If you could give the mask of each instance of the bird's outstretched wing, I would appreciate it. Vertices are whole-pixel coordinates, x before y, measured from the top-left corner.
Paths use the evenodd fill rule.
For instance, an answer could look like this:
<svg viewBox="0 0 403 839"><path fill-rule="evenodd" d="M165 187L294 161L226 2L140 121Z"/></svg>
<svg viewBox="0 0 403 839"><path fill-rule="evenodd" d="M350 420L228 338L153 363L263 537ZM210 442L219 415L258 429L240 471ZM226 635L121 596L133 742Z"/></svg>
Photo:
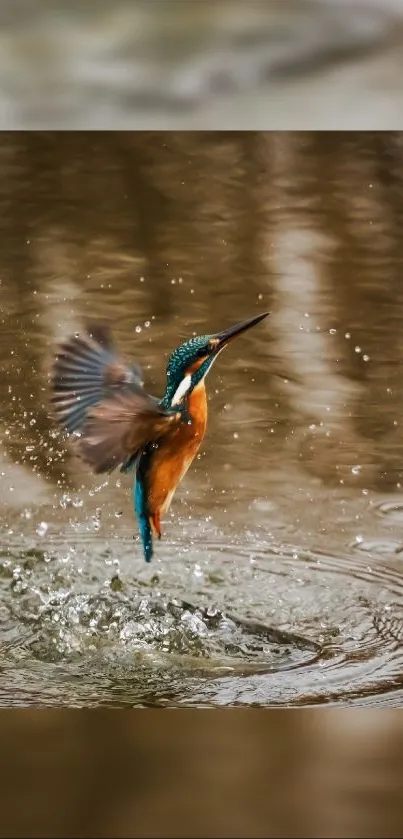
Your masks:
<svg viewBox="0 0 403 839"><path fill-rule="evenodd" d="M180 413L165 412L155 400L139 388L137 392L120 393L113 397L105 400L89 411L81 434L75 444L78 453L92 468L95 473L110 472L132 460L141 452L148 443L158 440L167 432L169 427L180 420Z"/></svg>
<svg viewBox="0 0 403 839"><path fill-rule="evenodd" d="M55 417L58 423L69 433L80 430L85 422L88 410L98 404L104 399L119 393L137 392L143 385L141 368L137 366L129 367L114 349L108 328L101 324L95 324L88 327L84 333L71 336L62 342L57 352L51 373L51 400Z"/></svg>
<svg viewBox="0 0 403 839"><path fill-rule="evenodd" d="M180 414L163 410L156 399L144 391L140 367L129 367L119 356L113 348L108 330L99 323L88 328L84 334L70 337L59 348L51 374L52 403L56 422L70 434L77 432L73 444L78 454L98 473L111 471L120 465L125 470L146 445L162 436L172 423L178 421Z"/></svg>

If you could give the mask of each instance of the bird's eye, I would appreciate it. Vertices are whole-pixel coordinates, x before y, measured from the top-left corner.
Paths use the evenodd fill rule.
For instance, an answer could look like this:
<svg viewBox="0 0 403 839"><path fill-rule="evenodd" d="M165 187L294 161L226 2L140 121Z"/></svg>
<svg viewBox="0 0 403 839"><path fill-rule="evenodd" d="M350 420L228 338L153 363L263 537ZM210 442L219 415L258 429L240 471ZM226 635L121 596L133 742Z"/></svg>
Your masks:
<svg viewBox="0 0 403 839"><path fill-rule="evenodd" d="M207 356L210 350L209 346L204 346L197 350L197 357L201 358Z"/></svg>

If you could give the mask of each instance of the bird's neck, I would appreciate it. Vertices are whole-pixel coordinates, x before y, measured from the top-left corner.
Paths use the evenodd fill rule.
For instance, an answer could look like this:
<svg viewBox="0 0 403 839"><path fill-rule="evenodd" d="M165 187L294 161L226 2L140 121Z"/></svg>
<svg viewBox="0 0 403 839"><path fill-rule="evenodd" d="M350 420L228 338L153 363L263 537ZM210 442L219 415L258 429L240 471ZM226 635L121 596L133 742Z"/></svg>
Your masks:
<svg viewBox="0 0 403 839"><path fill-rule="evenodd" d="M185 400L187 413L190 419L193 420L206 421L207 417L207 398L205 385L203 379L194 387Z"/></svg>
<svg viewBox="0 0 403 839"><path fill-rule="evenodd" d="M166 393L161 403L163 407L175 409L181 412L191 420L204 420L207 416L207 399L204 378L197 385L183 395L180 402L176 403L169 393Z"/></svg>

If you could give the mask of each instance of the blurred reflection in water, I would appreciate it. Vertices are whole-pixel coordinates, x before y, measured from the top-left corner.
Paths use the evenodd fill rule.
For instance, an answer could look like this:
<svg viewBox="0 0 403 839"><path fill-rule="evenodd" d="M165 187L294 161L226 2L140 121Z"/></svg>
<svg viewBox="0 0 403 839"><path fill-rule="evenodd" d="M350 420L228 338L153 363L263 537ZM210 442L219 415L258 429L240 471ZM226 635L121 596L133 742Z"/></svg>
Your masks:
<svg viewBox="0 0 403 839"><path fill-rule="evenodd" d="M56 475L61 465L38 444L48 423L43 379L54 340L89 316L104 317L112 326L122 349L149 362L150 387L162 392L167 352L188 334L219 326L268 306L272 319L220 359L209 388L212 395L209 440L205 469L218 482L224 465L244 470L257 455L264 466L256 477L256 490L265 489L274 458L299 464L328 483L348 482L355 487L399 489L402 472L402 436L400 418L403 388L400 366L402 344L401 227L403 206L402 139L400 134L52 134L3 134L0 141L1 259L3 325L0 348L7 398L2 400L2 421L8 432L4 443L15 459ZM234 441L232 432L242 429L242 440ZM25 447L31 443L36 446L34 457Z"/></svg>
<svg viewBox="0 0 403 839"><path fill-rule="evenodd" d="M1 518L4 531L0 573L4 612L0 613L6 667L22 643L30 676L12 667L13 692L5 682L3 703L166 703L259 704L325 701L367 701L379 693L395 704L401 701L401 653L403 588L401 583L403 438L402 315L403 140L401 134L115 133L42 133L0 135L1 421ZM202 452L178 493L151 575L147 579L136 542L127 482L114 475L109 482L96 480L69 455L49 416L47 374L57 339L92 318L103 318L113 329L119 349L144 363L148 388L162 394L167 354L187 335L215 330L269 308L273 316L222 354L209 378L210 414L208 433ZM286 649L276 661L269 636L253 628L247 638L226 622L226 611L305 636L326 648L321 670L316 654ZM219 633L210 614L187 609L188 599L207 607L216 602L225 613ZM134 665L134 654L149 648L160 657ZM37 678L39 659L48 678ZM176 668L166 680L164 667Z"/></svg>

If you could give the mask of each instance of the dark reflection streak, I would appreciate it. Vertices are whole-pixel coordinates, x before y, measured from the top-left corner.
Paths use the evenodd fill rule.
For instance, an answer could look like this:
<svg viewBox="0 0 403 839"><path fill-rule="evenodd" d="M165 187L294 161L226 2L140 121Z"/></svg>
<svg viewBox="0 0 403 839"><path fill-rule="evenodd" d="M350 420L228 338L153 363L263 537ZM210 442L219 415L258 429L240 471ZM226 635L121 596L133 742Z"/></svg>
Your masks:
<svg viewBox="0 0 403 839"><path fill-rule="evenodd" d="M144 253L147 263L147 272L151 297L149 306L154 314L165 317L172 313L172 297L170 292L171 286L167 283L165 293L161 295L160 290L167 268L159 245L169 218L179 210L171 206L171 202L158 186L158 169L165 158L169 159L171 154L170 145L175 142L175 135L170 135L164 132L148 132L137 135L114 133L109 137L111 150L118 163L127 192L129 212L133 217L133 227L128 229L127 246Z"/></svg>
<svg viewBox="0 0 403 839"><path fill-rule="evenodd" d="M355 426L360 435L374 439L380 448L379 454L380 466L377 481L378 486L393 486L396 479L396 461L394 474L389 471L396 454L390 458L388 436L393 429L393 406L396 400L395 396L387 397L385 389L393 383L393 359L398 356L398 329L390 327L396 317L396 289L401 284L396 271L397 265L393 252L394 244L392 209L386 195L382 201L383 188L379 170L385 167L384 149L378 134L370 133L365 135L342 135L335 143L335 151L333 155L334 177L339 199L339 225L342 235L343 248L338 259L332 266L336 286L343 294L338 296L340 309L339 340L354 376L365 385L354 406ZM378 405L377 411L365 410L367 403ZM370 358L369 362L364 363L364 353ZM402 470L399 462L398 480ZM382 376L378 370L382 363Z"/></svg>
<svg viewBox="0 0 403 839"><path fill-rule="evenodd" d="M237 198L240 205L239 211L240 221L237 231L236 240L237 249L234 255L234 271L239 263L241 272L240 283L248 288L248 292L252 298L252 289L256 288L256 294L263 294L263 300L262 305L270 310L271 306L271 287L270 278L265 274L260 255L260 226L261 222L260 201L260 189L268 174L261 165L259 157L259 147L260 141L259 134L255 132L242 132L234 137L239 144L240 156L241 177L237 192Z"/></svg>
<svg viewBox="0 0 403 839"><path fill-rule="evenodd" d="M38 167L38 159L55 160L55 145L51 136L45 133L2 134L1 141L7 161L3 168L1 180L4 205L1 223L4 246L2 254L2 282L6 297L11 303L6 328L11 334L11 341L0 342L3 369L8 372L12 391L8 399L2 401L3 421L11 426L16 424L28 430L23 434L17 429L15 434L4 440L5 447L17 462L32 464L31 455L27 456L25 448L27 442L35 444L35 468L57 478L60 473L59 465L50 462L45 449L41 445L43 429L48 425L49 408L43 393L41 375L46 336L40 325L41 309L39 299L41 280L37 273L34 252L36 238L42 234L51 216L53 225L58 222L57 197L61 191L58 173L54 166ZM14 381L16 372L19 385L17 395ZM13 352L13 359L10 367L10 347ZM17 396L17 402L11 398ZM36 425L30 425L31 419Z"/></svg>

